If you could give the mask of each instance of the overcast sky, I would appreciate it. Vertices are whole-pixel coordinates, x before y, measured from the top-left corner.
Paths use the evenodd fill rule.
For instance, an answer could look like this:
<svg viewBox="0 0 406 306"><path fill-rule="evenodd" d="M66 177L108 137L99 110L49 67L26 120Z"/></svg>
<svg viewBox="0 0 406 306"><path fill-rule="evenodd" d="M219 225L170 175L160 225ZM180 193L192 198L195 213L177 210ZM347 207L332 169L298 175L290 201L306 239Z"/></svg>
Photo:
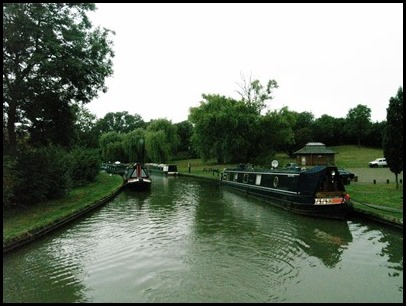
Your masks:
<svg viewBox="0 0 406 306"><path fill-rule="evenodd" d="M98 10L88 14L94 26L101 26L117 32L113 39L115 56L113 60L114 75L106 80L109 90L87 105L88 109L100 119L109 112L128 111L131 115L138 114L146 121L153 119L165 118L175 123L187 120L190 107L199 106L203 94L217 94L238 99L238 84L242 82L242 77L257 79L264 85L271 79L276 80L279 86L274 92L274 99L267 103L270 110L278 110L285 105L292 111L313 113L316 119L325 114L338 118L345 117L350 109L362 104L370 107L372 122L385 120L390 97L395 96L399 87L403 85L403 4L203 4L167 4L109 3L111 4L96 4Z"/></svg>

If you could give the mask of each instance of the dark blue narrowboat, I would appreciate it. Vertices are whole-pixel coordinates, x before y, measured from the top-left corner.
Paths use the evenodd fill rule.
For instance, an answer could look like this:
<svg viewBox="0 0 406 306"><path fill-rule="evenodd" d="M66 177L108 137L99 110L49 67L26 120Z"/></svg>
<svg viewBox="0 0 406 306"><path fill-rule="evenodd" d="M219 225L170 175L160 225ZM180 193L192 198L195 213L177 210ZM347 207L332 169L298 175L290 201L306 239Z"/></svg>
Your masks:
<svg viewBox="0 0 406 306"><path fill-rule="evenodd" d="M288 168L255 169L250 165L240 165L233 169L225 168L220 177L220 184L225 187L230 188L251 195L265 198L270 200L269 202L275 205L299 214L327 218L344 219L349 211L351 204L349 195L346 191L341 177L336 166L316 166L310 169Z"/></svg>

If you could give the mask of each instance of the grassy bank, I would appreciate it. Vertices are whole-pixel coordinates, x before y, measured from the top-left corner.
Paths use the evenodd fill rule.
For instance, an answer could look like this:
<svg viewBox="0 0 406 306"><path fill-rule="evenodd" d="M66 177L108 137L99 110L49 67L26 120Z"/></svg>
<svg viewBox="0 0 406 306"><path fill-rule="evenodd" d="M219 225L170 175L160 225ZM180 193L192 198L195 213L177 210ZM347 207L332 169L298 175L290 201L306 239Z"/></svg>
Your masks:
<svg viewBox="0 0 406 306"><path fill-rule="evenodd" d="M398 223L403 223L403 185L400 185L397 190L395 183L385 184L387 183L373 184L374 183L363 184L351 183L351 185L347 185L346 188L351 197L354 208L360 212L371 214L375 217Z"/></svg>
<svg viewBox="0 0 406 306"><path fill-rule="evenodd" d="M102 171L98 176L95 182L83 187L77 188L71 191L65 198L46 202L37 205L15 210L10 210L3 212L3 247L14 241L19 240L31 235L41 229L53 224L58 221L86 208L93 205L98 201L115 192L122 185L122 177L118 175L110 175Z"/></svg>

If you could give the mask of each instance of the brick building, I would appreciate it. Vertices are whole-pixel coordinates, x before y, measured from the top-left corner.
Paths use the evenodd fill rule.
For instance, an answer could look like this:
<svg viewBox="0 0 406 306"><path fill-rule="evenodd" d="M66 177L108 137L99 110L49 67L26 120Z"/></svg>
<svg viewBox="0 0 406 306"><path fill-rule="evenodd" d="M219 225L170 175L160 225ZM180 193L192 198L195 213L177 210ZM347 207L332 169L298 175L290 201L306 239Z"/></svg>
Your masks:
<svg viewBox="0 0 406 306"><path fill-rule="evenodd" d="M336 152L332 150L327 148L323 143L317 142L309 142L301 149L293 153L296 158L296 162L301 166L306 166L327 165L335 165L335 156Z"/></svg>

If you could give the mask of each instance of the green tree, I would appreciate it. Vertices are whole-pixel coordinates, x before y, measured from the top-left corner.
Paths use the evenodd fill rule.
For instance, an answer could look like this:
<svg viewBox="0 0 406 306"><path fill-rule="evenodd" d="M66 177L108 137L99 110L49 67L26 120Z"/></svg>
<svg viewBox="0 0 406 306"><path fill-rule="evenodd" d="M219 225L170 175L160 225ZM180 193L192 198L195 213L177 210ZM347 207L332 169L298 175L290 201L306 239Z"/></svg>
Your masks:
<svg viewBox="0 0 406 306"><path fill-rule="evenodd" d="M191 142L193 131L193 124L187 120L183 121L175 124L179 136L180 142L178 149L178 153L183 153L187 158L195 157L195 152Z"/></svg>
<svg viewBox="0 0 406 306"><path fill-rule="evenodd" d="M384 155L387 160L388 165L391 171L395 174L396 184L396 188L399 189L398 176L403 170L403 91L402 87L399 87L396 97L391 97L389 101L389 106L387 109L387 123L384 136L383 149L384 147Z"/></svg>
<svg viewBox="0 0 406 306"><path fill-rule="evenodd" d="M27 104L25 108L25 115L30 123L26 128L29 134L29 143L35 146L46 146L50 144L61 145L62 147L69 148L75 143L75 110L65 101L61 100L59 96L52 92L47 92L31 99L31 103Z"/></svg>
<svg viewBox="0 0 406 306"><path fill-rule="evenodd" d="M319 118L315 120L312 127L313 129L313 137L312 141L317 142L321 142L327 145L327 146L331 145L335 145L334 140L336 119L334 117L324 114Z"/></svg>
<svg viewBox="0 0 406 306"><path fill-rule="evenodd" d="M275 153L278 151L287 151L294 143L294 132L292 127L295 126L297 118L293 112L289 111L288 107L283 107L278 111L268 111L265 115L261 117L258 138L259 148L257 149L260 155L258 161L261 165L270 165Z"/></svg>
<svg viewBox="0 0 406 306"><path fill-rule="evenodd" d="M148 157L152 159L152 161L160 163L165 163L169 161L176 152L180 142L180 139L177 131L177 127L169 120L161 118L160 119L152 120L148 125L146 132L145 143L146 153Z"/></svg>
<svg viewBox="0 0 406 306"><path fill-rule="evenodd" d="M276 81L271 79L267 82L266 86L262 85L259 80L252 80L251 76L247 79L243 76L241 76L242 80L242 83L238 83L239 89L237 92L241 97L242 101L248 105L246 106L252 107L260 114L262 110L266 108L266 101L273 99L272 93L274 89L279 87Z"/></svg>
<svg viewBox="0 0 406 306"><path fill-rule="evenodd" d="M204 100L200 102L200 106L190 108L189 120L194 126L192 138L192 142L203 161L205 162L212 158L216 158L218 163L231 162L249 162L254 159L257 153L255 149L259 127L259 115L254 109L243 102L239 101L219 95L208 95L202 94Z"/></svg>
<svg viewBox="0 0 406 306"><path fill-rule="evenodd" d="M75 124L75 145L82 147L95 148L99 148L99 139L100 133L95 127L97 121L96 116L89 111L86 107L77 105L75 108L75 115L76 119Z"/></svg>
<svg viewBox="0 0 406 306"><path fill-rule="evenodd" d="M123 133L128 133L138 128L145 128L146 126L145 122L139 114L132 115L125 111L120 112L110 112L106 114L103 118L98 120L96 124L96 128L102 133L112 132Z"/></svg>
<svg viewBox="0 0 406 306"><path fill-rule="evenodd" d="M298 113L292 110L291 114L295 117L294 124L292 127L294 135L294 142L290 144L286 144L286 153L292 157L294 152L305 146L305 144L313 140L312 127L314 123L314 115L310 112L304 112Z"/></svg>
<svg viewBox="0 0 406 306"><path fill-rule="evenodd" d="M154 162L159 163L166 163L170 158L170 153L171 149L166 137L165 133L162 129L157 131L148 131L145 136L145 146L147 153L149 159Z"/></svg>
<svg viewBox="0 0 406 306"><path fill-rule="evenodd" d="M58 103L62 106L60 112L64 112L69 115L71 111L69 106L76 103L87 103L97 96L100 90L106 91L105 79L112 74L112 58L114 54L111 47L113 42L108 38L112 31L98 28L93 29L86 15L87 11L95 11L95 3L4 3L3 8L3 115L6 119L8 148L12 154L16 152L17 139L16 126L26 124L32 127L42 125L38 121L59 120L61 114L41 118L45 113L41 111L45 103L47 109L53 109L49 104ZM31 114L38 114L35 118L38 122L32 122L34 116L27 117L27 110ZM49 129L55 129L55 125L42 124Z"/></svg>
<svg viewBox="0 0 406 306"><path fill-rule="evenodd" d="M346 117L348 129L350 134L356 137L357 139L358 146L361 146L361 139L367 135L371 124L371 109L365 105L358 104L355 108L350 109Z"/></svg>
<svg viewBox="0 0 406 306"><path fill-rule="evenodd" d="M384 120L385 121L371 123L371 127L368 134L365 138L365 144L368 146L378 148L382 148L384 135L385 134L386 126L387 122Z"/></svg>
<svg viewBox="0 0 406 306"><path fill-rule="evenodd" d="M129 162L144 162L145 152L144 148L145 142L145 133L146 133L145 129L138 128L128 133L123 135L123 145L124 151L127 157Z"/></svg>
<svg viewBox="0 0 406 306"><path fill-rule="evenodd" d="M124 148L123 141L124 135L116 132L108 132L100 136L99 143L101 150L103 161L110 161L108 162L120 161L122 162L128 159L125 153Z"/></svg>

